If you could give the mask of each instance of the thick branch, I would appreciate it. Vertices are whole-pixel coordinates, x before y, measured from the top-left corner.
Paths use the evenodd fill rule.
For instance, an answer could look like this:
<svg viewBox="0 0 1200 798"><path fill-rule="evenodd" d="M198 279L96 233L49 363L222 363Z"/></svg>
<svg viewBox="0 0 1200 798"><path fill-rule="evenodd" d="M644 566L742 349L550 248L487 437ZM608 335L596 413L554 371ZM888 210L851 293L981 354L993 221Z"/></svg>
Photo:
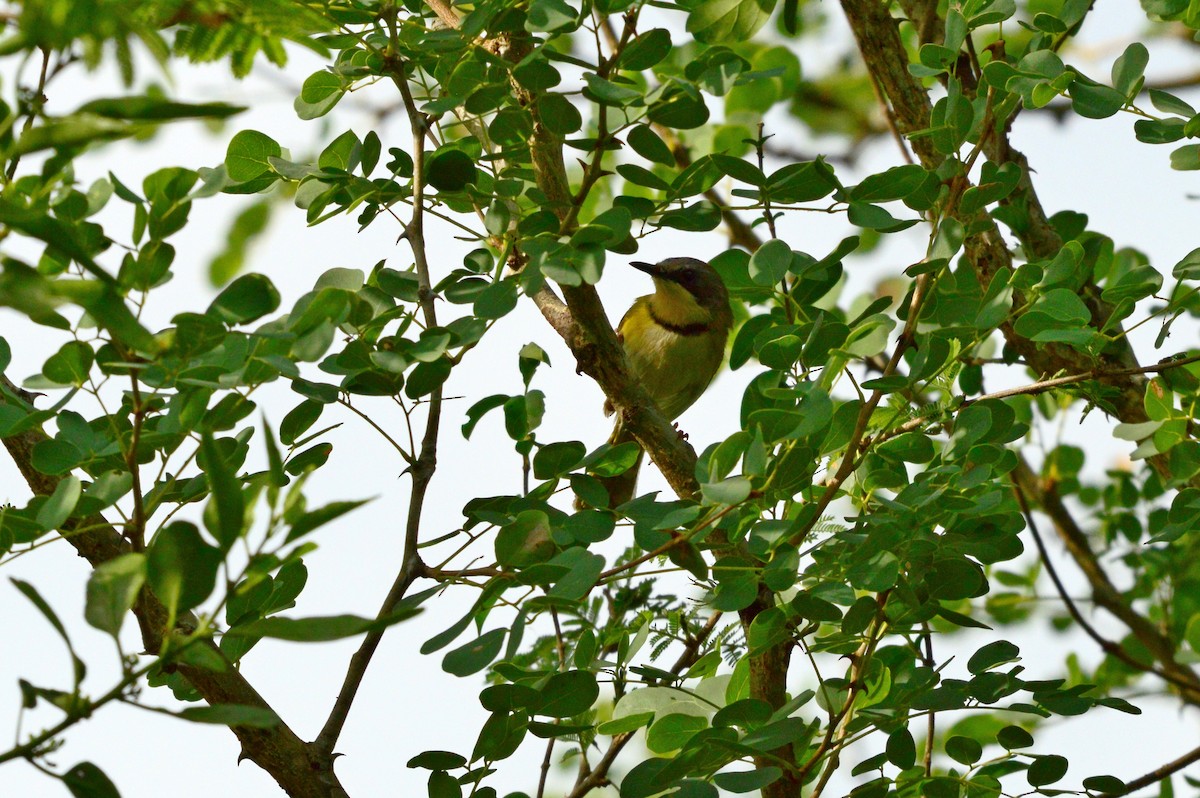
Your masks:
<svg viewBox="0 0 1200 798"><path fill-rule="evenodd" d="M242 758L250 759L270 774L288 795L306 798L336 798L346 795L327 760L321 758L281 720L278 725L268 728L230 727L242 745ZM176 664L177 669L210 704L232 704L271 709L267 702L226 658L219 648L209 641L198 641L194 644L206 646L210 654L226 662L227 666L223 671L210 671L186 664ZM112 525L99 514L64 525L64 538L94 567L132 550ZM33 469L31 457L33 448L47 437L40 429L32 429L4 439L5 447L35 495L51 495L60 480ZM156 654L166 633L167 610L147 586L142 591L133 609L148 653ZM5 378L0 377L6 389L28 401L31 397L20 390ZM8 399L0 392L0 403Z"/></svg>

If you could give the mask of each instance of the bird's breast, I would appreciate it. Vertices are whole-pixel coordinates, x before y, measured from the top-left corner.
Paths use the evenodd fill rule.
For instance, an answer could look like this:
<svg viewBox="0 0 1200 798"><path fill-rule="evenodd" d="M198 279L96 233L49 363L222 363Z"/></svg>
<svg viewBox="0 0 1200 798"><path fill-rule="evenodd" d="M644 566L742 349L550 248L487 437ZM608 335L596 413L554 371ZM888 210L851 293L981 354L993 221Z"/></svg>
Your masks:
<svg viewBox="0 0 1200 798"><path fill-rule="evenodd" d="M702 394L715 375L722 361L727 330L711 328L707 332L681 334L648 319L648 323L640 325L640 334L634 335L626 334L624 344L633 375L641 382L669 419L675 419Z"/></svg>

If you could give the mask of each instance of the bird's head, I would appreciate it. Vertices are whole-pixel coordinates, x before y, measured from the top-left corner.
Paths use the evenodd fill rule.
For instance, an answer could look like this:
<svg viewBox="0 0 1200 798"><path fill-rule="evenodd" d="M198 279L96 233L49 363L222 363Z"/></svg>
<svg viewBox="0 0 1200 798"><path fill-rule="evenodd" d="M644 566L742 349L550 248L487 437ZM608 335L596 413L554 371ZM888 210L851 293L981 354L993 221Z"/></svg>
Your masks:
<svg viewBox="0 0 1200 798"><path fill-rule="evenodd" d="M666 284L681 287L690 295L700 307L711 310L718 309L729 309L729 295L726 287L719 274L706 262L692 257L671 257L654 264L646 262L630 262L632 266L652 276L658 285Z"/></svg>

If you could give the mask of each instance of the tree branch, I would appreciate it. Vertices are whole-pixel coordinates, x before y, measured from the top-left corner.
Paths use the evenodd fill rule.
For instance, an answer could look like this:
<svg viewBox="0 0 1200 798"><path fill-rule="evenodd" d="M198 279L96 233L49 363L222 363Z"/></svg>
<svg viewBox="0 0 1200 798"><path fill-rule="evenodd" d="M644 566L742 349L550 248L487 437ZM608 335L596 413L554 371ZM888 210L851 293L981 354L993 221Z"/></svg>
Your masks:
<svg viewBox="0 0 1200 798"><path fill-rule="evenodd" d="M1085 633L1107 654L1119 660L1135 670L1142 672L1152 673L1169 682L1185 693L1194 693L1196 688L1195 684L1134 658L1121 645L1102 637L1081 613L1060 579L1037 526L1024 491L1019 481L1014 480L1012 484L1027 525L1033 537L1041 559L1058 593L1071 616Z"/></svg>
<svg viewBox="0 0 1200 798"><path fill-rule="evenodd" d="M282 721L270 728L230 727L242 745L242 758L250 759L266 771L288 795L303 798L340 798L346 794L333 772L331 762L319 756ZM197 641L195 645L206 646L209 655L227 663L223 671L210 671L185 663L174 663L174 667L201 695L209 704L236 704L275 711L212 641ZM81 520L71 521L64 525L64 539L94 567L131 551L129 544L103 516L97 514ZM5 438L4 445L34 495L52 495L60 479L39 472L32 465L32 448L48 438L39 427ZM168 611L148 587L143 587L133 607L147 653L158 654L163 639L170 631L167 627ZM10 403L6 392L25 401L25 409L30 409L32 396L13 385L6 377L0 376L4 391L0 391L0 403ZM193 631L182 624L177 628L186 633Z"/></svg>
<svg viewBox="0 0 1200 798"><path fill-rule="evenodd" d="M1091 547L1086 535L1078 525L1052 485L1043 484L1023 459L1012 473L1013 480L1027 496L1032 497L1054 523L1056 529L1068 552L1079 566L1092 589L1092 597L1095 603L1122 621L1160 665L1163 672L1180 691L1181 698L1191 704L1200 704L1200 677L1192 670L1176 661L1177 645L1151 622L1135 610L1112 583Z"/></svg>
<svg viewBox="0 0 1200 798"><path fill-rule="evenodd" d="M437 448L442 407L442 389L439 385L431 394L425 430L418 455L409 468L412 479L401 566L392 586L377 612L377 618L382 619L392 614L413 582L427 571L419 552L419 533L424 503L437 463ZM438 325L423 225L424 201L424 143L428 122L414 101L403 62L395 60L392 78L402 97L412 131L414 168L412 208L414 213L404 233L413 253L418 281L418 299L427 329ZM335 703L313 746L324 755L331 756L370 663L388 627L381 626L368 632L352 657Z"/></svg>
<svg viewBox="0 0 1200 798"><path fill-rule="evenodd" d="M1153 785L1192 764L1200 760L1200 746L1180 757L1133 780L1125 783L1125 789L1119 792L1102 794L1104 796L1118 796L1127 795L1139 789Z"/></svg>

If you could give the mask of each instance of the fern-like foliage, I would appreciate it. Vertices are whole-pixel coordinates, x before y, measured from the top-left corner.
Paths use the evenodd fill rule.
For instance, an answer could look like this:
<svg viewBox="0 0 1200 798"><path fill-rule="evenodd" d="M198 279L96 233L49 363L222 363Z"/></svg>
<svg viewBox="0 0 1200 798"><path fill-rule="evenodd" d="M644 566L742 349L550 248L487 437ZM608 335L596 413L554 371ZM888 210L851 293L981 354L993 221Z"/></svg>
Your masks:
<svg viewBox="0 0 1200 798"><path fill-rule="evenodd" d="M334 30L337 24L330 13L330 4L289 0L212 0L189 4L181 9L171 22L176 28L174 51L194 62L208 62L229 59L233 74L240 79L249 73L259 52L270 62L281 67L287 62L286 41L298 44L323 55L327 54L326 48L315 38L319 35Z"/></svg>

